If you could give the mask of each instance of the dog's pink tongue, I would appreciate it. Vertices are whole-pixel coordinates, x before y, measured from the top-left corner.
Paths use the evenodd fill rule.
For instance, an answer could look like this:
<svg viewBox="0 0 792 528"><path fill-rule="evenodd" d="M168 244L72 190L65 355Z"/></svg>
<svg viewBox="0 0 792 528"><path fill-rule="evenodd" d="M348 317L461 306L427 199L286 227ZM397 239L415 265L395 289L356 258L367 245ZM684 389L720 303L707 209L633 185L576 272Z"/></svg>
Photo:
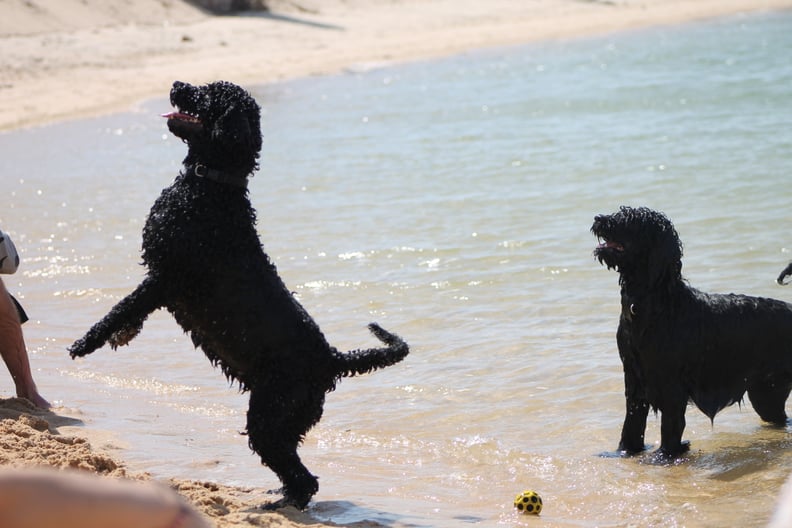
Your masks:
<svg viewBox="0 0 792 528"><path fill-rule="evenodd" d="M195 122L199 122L198 118L191 115L176 111L165 113L160 115L167 119L176 119L184 121Z"/></svg>

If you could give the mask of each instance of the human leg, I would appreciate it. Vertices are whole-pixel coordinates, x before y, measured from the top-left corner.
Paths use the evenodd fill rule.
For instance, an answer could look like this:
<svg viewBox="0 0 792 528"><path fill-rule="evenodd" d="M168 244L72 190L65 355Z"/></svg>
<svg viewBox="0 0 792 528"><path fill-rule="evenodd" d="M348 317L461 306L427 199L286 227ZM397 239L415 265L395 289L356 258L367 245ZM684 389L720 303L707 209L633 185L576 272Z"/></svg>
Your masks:
<svg viewBox="0 0 792 528"><path fill-rule="evenodd" d="M50 403L40 395L33 379L23 335L18 312L4 284L0 278L0 355L5 363L14 382L17 396L28 399L40 408L50 408Z"/></svg>

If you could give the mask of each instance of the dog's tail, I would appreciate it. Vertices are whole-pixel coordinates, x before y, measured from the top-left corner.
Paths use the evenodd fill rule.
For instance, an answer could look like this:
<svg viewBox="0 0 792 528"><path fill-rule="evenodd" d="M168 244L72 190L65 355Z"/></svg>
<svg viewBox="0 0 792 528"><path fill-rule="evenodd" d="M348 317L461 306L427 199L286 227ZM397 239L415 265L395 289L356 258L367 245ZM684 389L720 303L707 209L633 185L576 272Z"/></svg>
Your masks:
<svg viewBox="0 0 792 528"><path fill-rule="evenodd" d="M790 262L790 263L780 274L777 279L776 278L778 284L783 285L785 285L789 283L785 280L788 276L792 275L792 262Z"/></svg>
<svg viewBox="0 0 792 528"><path fill-rule="evenodd" d="M398 363L408 355L409 348L406 342L398 336L387 331L374 322L367 326L374 336L387 345L386 347L356 350L345 353L336 352L336 357L339 364L340 376L344 377L363 374Z"/></svg>

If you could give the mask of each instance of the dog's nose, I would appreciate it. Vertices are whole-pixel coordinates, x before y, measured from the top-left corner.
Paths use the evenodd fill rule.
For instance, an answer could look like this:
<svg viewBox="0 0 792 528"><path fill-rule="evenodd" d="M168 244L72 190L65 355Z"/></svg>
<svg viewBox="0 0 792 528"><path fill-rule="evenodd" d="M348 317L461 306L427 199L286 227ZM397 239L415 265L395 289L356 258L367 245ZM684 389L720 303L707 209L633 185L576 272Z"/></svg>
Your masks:
<svg viewBox="0 0 792 528"><path fill-rule="evenodd" d="M596 232L600 227L601 226L606 215L599 214L594 217L594 221L591 227L591 232Z"/></svg>
<svg viewBox="0 0 792 528"><path fill-rule="evenodd" d="M170 101L172 105L176 106L176 99L180 97L183 99L184 95L191 86L189 83L182 82L177 80L173 82L172 88L170 91Z"/></svg>

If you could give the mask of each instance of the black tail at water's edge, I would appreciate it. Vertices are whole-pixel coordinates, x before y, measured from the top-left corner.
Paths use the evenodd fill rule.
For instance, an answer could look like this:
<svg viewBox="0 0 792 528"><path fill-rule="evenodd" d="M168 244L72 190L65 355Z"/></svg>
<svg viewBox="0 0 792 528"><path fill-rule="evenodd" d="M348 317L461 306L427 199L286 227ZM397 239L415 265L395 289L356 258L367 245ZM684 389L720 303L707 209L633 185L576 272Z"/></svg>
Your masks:
<svg viewBox="0 0 792 528"><path fill-rule="evenodd" d="M340 375L344 377L365 374L378 369L390 366L403 360L409 354L409 348L406 342L398 336L387 331L374 322L367 326L374 336L387 345L386 347L356 350L345 353L335 353L339 363Z"/></svg>

